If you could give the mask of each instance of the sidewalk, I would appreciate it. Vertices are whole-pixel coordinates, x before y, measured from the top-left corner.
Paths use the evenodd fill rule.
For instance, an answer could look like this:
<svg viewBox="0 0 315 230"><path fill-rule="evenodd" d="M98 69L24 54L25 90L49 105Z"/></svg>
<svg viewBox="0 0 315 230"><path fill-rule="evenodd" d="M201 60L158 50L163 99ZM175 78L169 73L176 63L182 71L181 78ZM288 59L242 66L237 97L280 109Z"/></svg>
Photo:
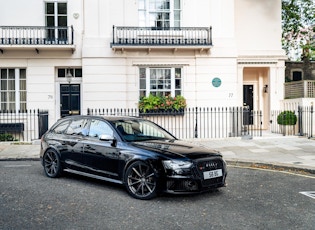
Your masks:
<svg viewBox="0 0 315 230"><path fill-rule="evenodd" d="M275 135L260 137L255 137L251 139L231 138L219 140L198 141L200 144L220 151L229 165L255 167L268 168L281 170L300 171L315 174L315 139L309 139L305 137Z"/></svg>
<svg viewBox="0 0 315 230"><path fill-rule="evenodd" d="M252 139L232 138L220 139L198 140L194 139L189 141L214 149L219 150L229 165L254 167L271 168L300 171L315 174L315 139L308 139L304 137L275 135L266 135L262 137L255 137ZM40 144L38 139L31 144L11 144L7 142L0 142L0 160L39 160Z"/></svg>

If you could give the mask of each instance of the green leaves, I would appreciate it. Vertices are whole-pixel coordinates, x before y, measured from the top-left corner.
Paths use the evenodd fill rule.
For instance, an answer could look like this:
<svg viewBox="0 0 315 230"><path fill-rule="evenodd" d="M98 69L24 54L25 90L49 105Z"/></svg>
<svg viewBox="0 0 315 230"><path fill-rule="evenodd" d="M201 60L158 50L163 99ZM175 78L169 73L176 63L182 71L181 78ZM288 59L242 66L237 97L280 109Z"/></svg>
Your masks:
<svg viewBox="0 0 315 230"><path fill-rule="evenodd" d="M286 110L288 111L284 111L280 113L277 117L277 123L280 125L295 125L297 121L297 116L293 113L295 112L290 111Z"/></svg>
<svg viewBox="0 0 315 230"><path fill-rule="evenodd" d="M183 96L179 95L175 97L167 96L159 96L161 95L154 96L151 94L147 97L142 97L139 102L139 109L143 112L151 111L172 110L178 111L182 109L186 108L186 100Z"/></svg>
<svg viewBox="0 0 315 230"><path fill-rule="evenodd" d="M315 21L315 0L282 0L282 44L288 55L291 50L303 49L303 54L305 58L310 58L311 54L307 49L314 49L313 45L312 40L315 35L315 29L314 25ZM298 58L301 59L301 57Z"/></svg>

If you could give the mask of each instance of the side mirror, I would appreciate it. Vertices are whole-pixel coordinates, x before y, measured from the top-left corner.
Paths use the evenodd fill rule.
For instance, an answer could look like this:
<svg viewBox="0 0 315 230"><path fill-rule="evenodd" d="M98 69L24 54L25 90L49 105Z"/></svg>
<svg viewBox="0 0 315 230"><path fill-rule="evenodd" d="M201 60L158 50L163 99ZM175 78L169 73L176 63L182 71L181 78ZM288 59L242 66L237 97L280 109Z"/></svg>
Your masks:
<svg viewBox="0 0 315 230"><path fill-rule="evenodd" d="M115 139L113 135L103 134L101 135L100 135L99 139L103 141L113 141Z"/></svg>
<svg viewBox="0 0 315 230"><path fill-rule="evenodd" d="M116 147L117 141L113 135L103 134L101 136L100 134L99 140L104 141L112 142L111 145L111 146Z"/></svg>

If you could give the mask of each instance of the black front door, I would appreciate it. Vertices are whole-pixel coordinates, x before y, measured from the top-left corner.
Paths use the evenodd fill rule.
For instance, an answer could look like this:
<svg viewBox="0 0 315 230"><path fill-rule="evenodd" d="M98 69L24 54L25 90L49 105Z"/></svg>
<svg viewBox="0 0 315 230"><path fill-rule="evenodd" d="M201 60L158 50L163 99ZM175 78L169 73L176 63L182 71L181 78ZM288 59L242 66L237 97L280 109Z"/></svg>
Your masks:
<svg viewBox="0 0 315 230"><path fill-rule="evenodd" d="M60 87L60 93L61 113L61 117L63 117L71 115L79 115L80 113L80 84L61 84Z"/></svg>
<svg viewBox="0 0 315 230"><path fill-rule="evenodd" d="M252 125L253 123L252 110L253 112L253 85L243 85L243 104L244 108L243 113L243 124L246 125Z"/></svg>

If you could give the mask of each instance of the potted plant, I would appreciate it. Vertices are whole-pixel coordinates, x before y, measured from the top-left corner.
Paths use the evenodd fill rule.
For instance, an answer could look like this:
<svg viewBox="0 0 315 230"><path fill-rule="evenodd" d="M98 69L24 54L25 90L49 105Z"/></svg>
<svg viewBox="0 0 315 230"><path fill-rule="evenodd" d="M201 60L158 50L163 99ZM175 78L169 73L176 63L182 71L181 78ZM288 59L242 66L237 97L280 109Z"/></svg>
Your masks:
<svg viewBox="0 0 315 230"><path fill-rule="evenodd" d="M174 115L179 113L183 113L185 108L186 108L186 99L182 96L178 95L174 97L168 96L163 96L157 95L155 96L151 94L147 97L142 97L139 101L139 109L140 113L154 113L167 114L174 113Z"/></svg>
<svg viewBox="0 0 315 230"><path fill-rule="evenodd" d="M293 134L294 130L294 126L296 125L297 121L297 117L293 111L286 110L286 111L281 112L277 117L277 122L280 126L280 131L285 135L289 134Z"/></svg>

